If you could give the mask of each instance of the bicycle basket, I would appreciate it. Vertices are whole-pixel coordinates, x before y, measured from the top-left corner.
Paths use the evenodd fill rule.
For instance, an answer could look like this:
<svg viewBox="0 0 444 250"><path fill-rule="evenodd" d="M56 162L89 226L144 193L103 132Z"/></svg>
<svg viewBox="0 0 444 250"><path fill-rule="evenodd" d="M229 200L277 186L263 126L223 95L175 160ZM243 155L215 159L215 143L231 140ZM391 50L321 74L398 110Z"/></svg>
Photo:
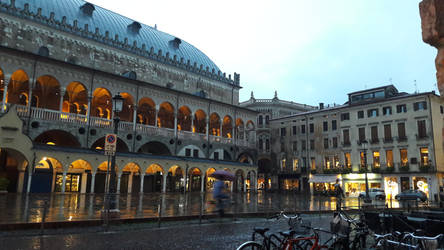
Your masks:
<svg viewBox="0 0 444 250"><path fill-rule="evenodd" d="M330 231L334 233L337 233L345 235L349 235L351 228L350 224L346 221L341 219L341 218L338 214L330 223Z"/></svg>
<svg viewBox="0 0 444 250"><path fill-rule="evenodd" d="M290 227L290 229L294 231L298 234L308 234L310 230L311 226L311 222L306 220L298 219L289 219L288 223Z"/></svg>

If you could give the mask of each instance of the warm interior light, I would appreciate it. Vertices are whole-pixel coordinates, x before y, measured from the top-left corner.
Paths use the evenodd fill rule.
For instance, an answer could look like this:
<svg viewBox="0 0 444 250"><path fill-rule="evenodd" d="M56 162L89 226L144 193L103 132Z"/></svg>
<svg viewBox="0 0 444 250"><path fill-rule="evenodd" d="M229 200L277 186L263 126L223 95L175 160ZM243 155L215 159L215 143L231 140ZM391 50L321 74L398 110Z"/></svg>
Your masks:
<svg viewBox="0 0 444 250"><path fill-rule="evenodd" d="M55 143L53 142L47 142L47 145L55 145Z"/></svg>

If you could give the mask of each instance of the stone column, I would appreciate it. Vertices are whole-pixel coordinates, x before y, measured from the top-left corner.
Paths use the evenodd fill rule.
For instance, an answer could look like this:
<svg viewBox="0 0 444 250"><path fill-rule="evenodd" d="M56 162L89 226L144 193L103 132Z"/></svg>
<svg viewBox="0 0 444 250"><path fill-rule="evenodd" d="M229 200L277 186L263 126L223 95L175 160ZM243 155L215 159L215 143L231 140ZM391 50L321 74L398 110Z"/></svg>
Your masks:
<svg viewBox="0 0 444 250"><path fill-rule="evenodd" d="M176 138L177 134L177 113L175 110L174 115L174 135Z"/></svg>
<svg viewBox="0 0 444 250"><path fill-rule="evenodd" d="M92 194L94 193L95 183L95 178L96 172L91 172L91 182L90 193Z"/></svg>
<svg viewBox="0 0 444 250"><path fill-rule="evenodd" d="M206 138L208 141L209 137L209 120L207 117L205 121L206 121Z"/></svg>
<svg viewBox="0 0 444 250"><path fill-rule="evenodd" d="M31 83L35 82L35 79L29 79L28 84L29 89L28 96L28 101L27 106L28 112L31 112L32 99L33 91L33 84Z"/></svg>
<svg viewBox="0 0 444 250"><path fill-rule="evenodd" d="M191 132L194 132L195 131L194 126L194 115L192 112L191 117Z"/></svg>
<svg viewBox="0 0 444 250"><path fill-rule="evenodd" d="M119 194L120 192L121 179L122 173L118 173L117 176L117 185L116 194Z"/></svg>
<svg viewBox="0 0 444 250"><path fill-rule="evenodd" d="M203 193L204 192L205 180L205 174L204 172L201 176L201 192Z"/></svg>
<svg viewBox="0 0 444 250"><path fill-rule="evenodd" d="M246 180L244 177L243 182L243 192L246 192L247 190Z"/></svg>
<svg viewBox="0 0 444 250"><path fill-rule="evenodd" d="M233 187L234 187L233 183L235 181L230 182L230 192L233 192Z"/></svg>
<svg viewBox="0 0 444 250"><path fill-rule="evenodd" d="M162 177L162 192L165 193L166 191L167 184L167 180L168 172L167 174L163 174Z"/></svg>
<svg viewBox="0 0 444 250"><path fill-rule="evenodd" d="M30 170L28 170L28 183L26 193L30 193L32 181L32 171Z"/></svg>
<svg viewBox="0 0 444 250"><path fill-rule="evenodd" d="M155 111L155 127L158 127L158 108L156 108Z"/></svg>
<svg viewBox="0 0 444 250"><path fill-rule="evenodd" d="M23 192L24 180L24 173L26 172L22 171L19 171L18 179L17 184L17 193L21 193Z"/></svg>
<svg viewBox="0 0 444 250"><path fill-rule="evenodd" d="M86 193L87 185L87 176L88 176L86 172L84 172L83 174L82 172L81 183L81 188L80 193L82 194Z"/></svg>
<svg viewBox="0 0 444 250"><path fill-rule="evenodd" d="M144 173L140 175L140 194L143 194L143 192L144 178L145 174Z"/></svg>
<svg viewBox="0 0 444 250"><path fill-rule="evenodd" d="M91 108L92 98L93 98L92 96L88 96L88 106L86 116L86 124L89 124L89 122L91 114Z"/></svg>
<svg viewBox="0 0 444 250"><path fill-rule="evenodd" d="M129 176L128 182L128 186L127 191L128 189L128 194L131 194L132 193L132 189L133 177L134 173L132 171Z"/></svg>
<svg viewBox="0 0 444 250"><path fill-rule="evenodd" d="M4 90L2 98L2 104L1 111L2 113L5 112L6 108L6 100L7 94L8 84L6 80L2 80L4 85Z"/></svg>
<svg viewBox="0 0 444 250"><path fill-rule="evenodd" d="M66 176L67 172L65 171L63 171L62 185L61 192L61 193L65 193Z"/></svg>
<svg viewBox="0 0 444 250"><path fill-rule="evenodd" d="M63 103L64 93L66 92L66 88L65 87L61 87L60 90L60 99L59 108L59 112L62 112L63 108Z"/></svg>
<svg viewBox="0 0 444 250"><path fill-rule="evenodd" d="M219 134L222 138L223 133L222 135L223 122L223 118L220 122L220 129Z"/></svg>
<svg viewBox="0 0 444 250"><path fill-rule="evenodd" d="M133 105L133 128L134 134L136 130L137 118L137 105Z"/></svg>

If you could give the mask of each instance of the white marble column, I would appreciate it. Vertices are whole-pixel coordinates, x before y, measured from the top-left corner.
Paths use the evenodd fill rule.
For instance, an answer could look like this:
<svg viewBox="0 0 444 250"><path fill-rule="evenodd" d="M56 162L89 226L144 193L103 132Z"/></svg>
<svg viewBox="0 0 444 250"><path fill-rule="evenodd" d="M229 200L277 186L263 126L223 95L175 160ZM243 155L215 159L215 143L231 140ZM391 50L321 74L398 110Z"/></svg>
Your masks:
<svg viewBox="0 0 444 250"><path fill-rule="evenodd" d="M205 174L202 174L201 177L201 192L203 193L204 192L205 178Z"/></svg>
<svg viewBox="0 0 444 250"><path fill-rule="evenodd" d="M169 174L163 174L162 177L162 192L164 193L166 192L167 182L167 175Z"/></svg>
<svg viewBox="0 0 444 250"><path fill-rule="evenodd" d="M134 173L132 171L129 176L128 183L128 189L127 187L128 192L126 193L130 194L132 193L132 189L133 177Z"/></svg>
<svg viewBox="0 0 444 250"><path fill-rule="evenodd" d="M91 106L92 98L93 98L92 96L88 96L88 103L86 117L86 124L89 124L89 122L91 114Z"/></svg>
<svg viewBox="0 0 444 250"><path fill-rule="evenodd" d="M209 120L207 117L206 122L206 138L208 141L209 137Z"/></svg>
<svg viewBox="0 0 444 250"><path fill-rule="evenodd" d="M67 172L65 171L63 171L63 175L62 182L61 192L64 193L65 191L66 177Z"/></svg>
<svg viewBox="0 0 444 250"><path fill-rule="evenodd" d="M231 183L230 181L230 192L233 192L234 185L233 181L234 182L233 180Z"/></svg>
<svg viewBox="0 0 444 250"><path fill-rule="evenodd" d="M118 173L117 176L117 184L116 193L119 194L120 192L121 179L122 173Z"/></svg>
<svg viewBox="0 0 444 250"><path fill-rule="evenodd" d="M24 176L25 172L23 171L19 171L18 179L17 184L17 193L21 193L23 192L24 180Z"/></svg>
<svg viewBox="0 0 444 250"><path fill-rule="evenodd" d="M28 181L26 193L30 193L32 181L32 171L28 170Z"/></svg>
<svg viewBox="0 0 444 250"><path fill-rule="evenodd" d="M1 111L2 113L5 112L6 108L6 100L7 94L8 84L6 80L2 80L4 85L4 90L2 98L2 105L1 109L2 109Z"/></svg>
<svg viewBox="0 0 444 250"><path fill-rule="evenodd" d="M86 193L87 185L87 176L88 176L86 172L84 172L83 174L82 172L81 183L81 188L80 193L82 194Z"/></svg>
<svg viewBox="0 0 444 250"><path fill-rule="evenodd" d="M95 185L95 178L96 172L91 172L91 182L90 193L92 194L94 193Z"/></svg>
<svg viewBox="0 0 444 250"><path fill-rule="evenodd" d="M144 188L143 190L144 180L145 174L141 174L140 177L140 194L143 194L143 192Z"/></svg>

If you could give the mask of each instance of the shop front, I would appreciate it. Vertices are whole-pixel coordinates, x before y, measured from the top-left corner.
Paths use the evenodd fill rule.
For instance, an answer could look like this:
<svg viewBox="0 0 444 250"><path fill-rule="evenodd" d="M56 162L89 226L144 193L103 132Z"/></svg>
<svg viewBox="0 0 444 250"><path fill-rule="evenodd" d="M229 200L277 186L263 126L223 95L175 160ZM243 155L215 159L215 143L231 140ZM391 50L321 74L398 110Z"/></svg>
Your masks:
<svg viewBox="0 0 444 250"><path fill-rule="evenodd" d="M388 176L384 178L386 195L392 194L392 197L401 192L409 190L419 190L423 192L427 195L428 199L432 201L436 199L435 194L437 197L438 189L438 185L439 187L438 181L436 177L432 175L404 175L399 177L392 176Z"/></svg>
<svg viewBox="0 0 444 250"><path fill-rule="evenodd" d="M365 192L366 188L365 181L365 174L361 174L351 173L352 174L347 174L343 175L343 185L345 192L346 196L351 197L358 197L361 192ZM368 184L369 188L381 188L382 178L380 174L369 173L367 174Z"/></svg>
<svg viewBox="0 0 444 250"><path fill-rule="evenodd" d="M400 191L400 177L396 176L388 176L384 177L384 189L386 196L386 197L388 200L393 199Z"/></svg>
<svg viewBox="0 0 444 250"><path fill-rule="evenodd" d="M300 191L300 174L280 174L279 177L279 190L290 191Z"/></svg>
<svg viewBox="0 0 444 250"><path fill-rule="evenodd" d="M337 179L341 180L341 175L310 175L309 184L310 182L310 191L312 195L321 194L326 195L330 195L334 194L334 183L335 185Z"/></svg>

